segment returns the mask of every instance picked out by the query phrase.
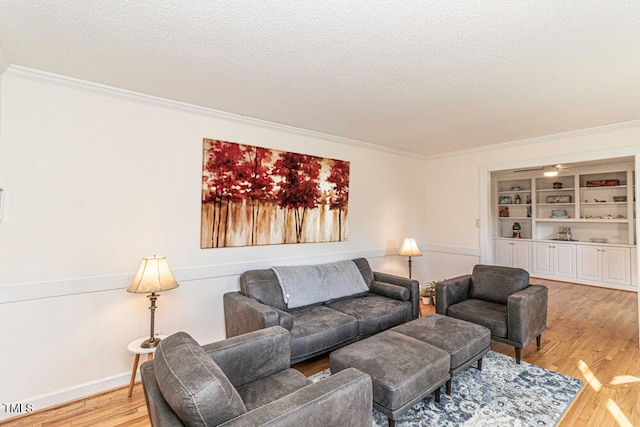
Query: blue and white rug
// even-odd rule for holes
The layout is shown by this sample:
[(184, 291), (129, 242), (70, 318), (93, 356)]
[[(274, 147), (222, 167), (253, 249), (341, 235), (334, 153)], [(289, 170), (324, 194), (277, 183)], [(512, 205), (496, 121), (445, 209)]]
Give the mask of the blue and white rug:
[[(583, 384), (580, 380), (524, 362), (517, 366), (514, 358), (491, 351), (483, 359), (483, 370), (479, 371), (473, 366), (453, 377), (451, 395), (447, 397), (443, 386), (440, 403), (435, 402), (433, 393), (417, 404), (398, 419), (396, 424), (398, 427), (425, 426), (492, 426), (518, 427), (533, 426), (555, 426), (576, 396)], [(388, 426), (387, 417), (374, 408), (373, 413), (373, 426), (379, 427)], [(309, 377), (315, 381), (330, 375), (329, 369)]]

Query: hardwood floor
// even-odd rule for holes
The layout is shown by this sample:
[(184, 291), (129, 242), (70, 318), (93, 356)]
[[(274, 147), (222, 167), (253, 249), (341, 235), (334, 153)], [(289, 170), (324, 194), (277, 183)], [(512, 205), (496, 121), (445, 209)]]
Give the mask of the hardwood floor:
[[(536, 349), (535, 341), (522, 351), (523, 360), (582, 380), (586, 384), (558, 426), (640, 426), (640, 350), (638, 344), (638, 326), (637, 297), (636, 293), (551, 281), (535, 279), (531, 281), (549, 286), (548, 329), (542, 336), (541, 349)], [(127, 386), (6, 421), (1, 426), (149, 426), (142, 388), (138, 382), (131, 398), (127, 398)], [(297, 369), (309, 376), (328, 367), (328, 358), (324, 356), (296, 365)], [(514, 356), (513, 348), (503, 344), (492, 342), (492, 350)], [(434, 312), (434, 306), (422, 306), (423, 315)]]

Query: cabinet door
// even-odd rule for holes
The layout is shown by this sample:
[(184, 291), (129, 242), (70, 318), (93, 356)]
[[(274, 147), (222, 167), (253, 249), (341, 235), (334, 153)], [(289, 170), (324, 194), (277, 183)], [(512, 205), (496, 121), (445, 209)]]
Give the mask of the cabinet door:
[(530, 243), (521, 241), (513, 241), (512, 244), (512, 266), (530, 271)]
[(628, 248), (616, 247), (601, 247), (602, 269), (602, 280), (605, 282), (624, 285), (630, 285), (630, 252)]
[(495, 240), (495, 264), (502, 266), (511, 266), (511, 242), (504, 240)]
[(600, 256), (600, 247), (594, 246), (585, 246), (579, 245), (577, 249), (577, 277), (581, 279), (598, 281), (602, 280)]
[(550, 253), (551, 249), (551, 245), (544, 243), (532, 243), (532, 272), (535, 273), (547, 275), (551, 275), (553, 273)]
[(552, 253), (553, 254), (554, 274), (557, 276), (565, 278), (576, 278), (576, 268), (575, 245), (559, 244), (553, 244)]

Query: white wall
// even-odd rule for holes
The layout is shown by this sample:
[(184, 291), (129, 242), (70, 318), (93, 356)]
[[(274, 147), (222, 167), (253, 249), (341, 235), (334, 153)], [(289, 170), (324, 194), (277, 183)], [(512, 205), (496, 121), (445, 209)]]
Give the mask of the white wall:
[[(374, 268), (406, 275), (406, 260), (393, 255), (406, 235), (424, 241), (423, 213), (427, 204), (417, 189), (424, 180), (424, 160), (340, 139), (172, 103), (37, 72), (11, 67), (1, 79), (0, 187), (5, 189), (4, 219), (0, 224), (0, 321), (2, 337), (0, 403), (34, 403), (35, 409), (127, 383), (134, 357), (125, 350), (130, 341), (148, 334), (149, 314), (147, 298), (125, 291), (143, 256), (165, 254), (181, 287), (160, 295), (155, 328), (165, 334), (184, 329), (202, 343), (224, 338), (222, 294), (237, 289), (237, 274), (246, 269), (284, 263), (320, 262), (363, 255), (369, 257)], [(199, 245), (202, 138), (213, 138), (351, 161), (351, 185), (347, 242), (200, 250)], [(425, 262), (416, 260), (417, 271)]]

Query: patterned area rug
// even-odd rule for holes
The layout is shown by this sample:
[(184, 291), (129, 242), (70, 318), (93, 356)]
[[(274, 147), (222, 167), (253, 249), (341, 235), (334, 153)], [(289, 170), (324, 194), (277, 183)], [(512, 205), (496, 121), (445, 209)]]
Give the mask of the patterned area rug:
[[(578, 393), (583, 384), (580, 380), (524, 362), (517, 366), (514, 358), (491, 351), (483, 358), (483, 371), (478, 371), (474, 366), (455, 376), (452, 381), (452, 392), (450, 396), (445, 395), (443, 386), (440, 403), (435, 402), (433, 393), (417, 404), (396, 421), (397, 427), (422, 426), (492, 426), (518, 427), (533, 426), (555, 426)], [(374, 408), (373, 426), (388, 426), (387, 417)], [(330, 375), (329, 369), (309, 377), (315, 381)]]

